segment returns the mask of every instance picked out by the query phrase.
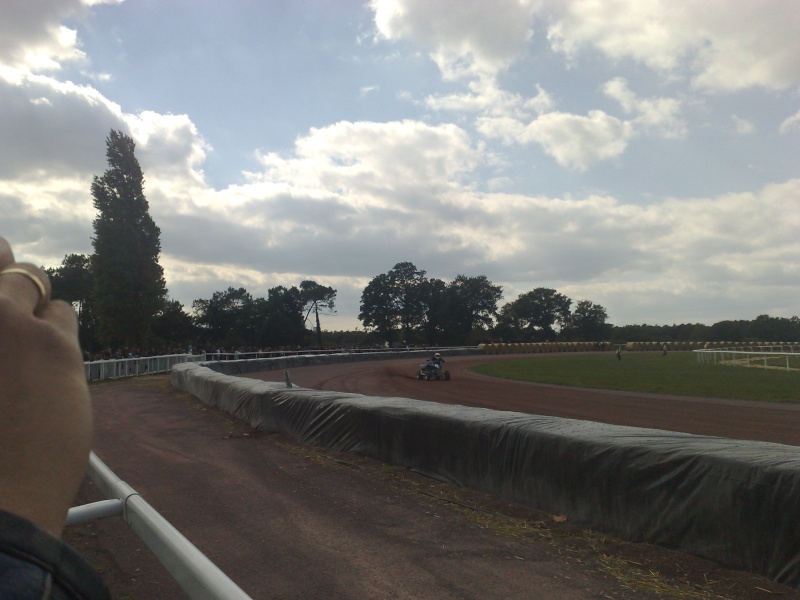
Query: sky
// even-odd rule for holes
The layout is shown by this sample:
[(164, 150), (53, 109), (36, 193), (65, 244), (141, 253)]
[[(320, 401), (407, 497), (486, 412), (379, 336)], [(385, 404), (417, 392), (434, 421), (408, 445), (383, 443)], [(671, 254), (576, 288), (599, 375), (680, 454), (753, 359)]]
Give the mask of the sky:
[(604, 306), (613, 325), (696, 323), (800, 315), (800, 5), (794, 0), (9, 0), (0, 3), (0, 234), (13, 245), (18, 259), (54, 267), (69, 253), (92, 253), (92, 179), (106, 171), (106, 138), (112, 128), (134, 138), (151, 215), (161, 230), (162, 260), (170, 296), (191, 309), (192, 302), (233, 285), (265, 298), (270, 288), (310, 279), (337, 289), (336, 315), (321, 318), (323, 330), (357, 329), (360, 295), (370, 280), (401, 262), (412, 262), (429, 277), (484, 276), (504, 290), (500, 306), (539, 286)]

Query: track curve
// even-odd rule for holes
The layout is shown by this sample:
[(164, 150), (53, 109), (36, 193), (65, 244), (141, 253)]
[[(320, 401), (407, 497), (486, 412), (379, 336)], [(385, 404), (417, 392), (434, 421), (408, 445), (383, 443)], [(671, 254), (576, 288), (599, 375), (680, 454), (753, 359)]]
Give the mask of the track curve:
[[(296, 368), (289, 371), (292, 384), (307, 388), (388, 397), (393, 396), (438, 402), (592, 421), (746, 440), (755, 440), (800, 446), (800, 406), (796, 405), (599, 390), (512, 381), (483, 376), (469, 370), (476, 364), (531, 355), (448, 357), (446, 366), (452, 375), (452, 381), (418, 381), (414, 376), (420, 359), (399, 359)], [(284, 381), (284, 371), (255, 373), (248, 376), (267, 381)]]

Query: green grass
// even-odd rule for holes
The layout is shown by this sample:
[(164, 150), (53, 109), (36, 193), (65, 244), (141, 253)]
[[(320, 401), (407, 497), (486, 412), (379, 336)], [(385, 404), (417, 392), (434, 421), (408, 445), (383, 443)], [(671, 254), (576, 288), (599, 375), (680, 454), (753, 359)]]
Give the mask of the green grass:
[(749, 368), (699, 363), (693, 352), (674, 352), (664, 356), (657, 352), (636, 352), (624, 353), (620, 362), (613, 351), (586, 355), (543, 356), (485, 363), (474, 367), (475, 372), (495, 377), (568, 386), (704, 397), (724, 398), (772, 402), (800, 402), (800, 372), (774, 369)]

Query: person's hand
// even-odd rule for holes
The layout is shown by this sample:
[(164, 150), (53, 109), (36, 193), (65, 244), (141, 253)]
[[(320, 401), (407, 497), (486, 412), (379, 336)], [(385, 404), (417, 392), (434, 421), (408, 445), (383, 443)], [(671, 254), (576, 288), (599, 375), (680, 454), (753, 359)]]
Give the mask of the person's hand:
[[(66, 302), (50, 300), (50, 284), (45, 272), (31, 264), (15, 263), (12, 250), (6, 240), (0, 237), (0, 509), (25, 518), (59, 537), (67, 514), (85, 472), (90, 450), (92, 425), (90, 400), (77, 333), (77, 320), (73, 309)], [(12, 272), (20, 269), (26, 271), (29, 275)]]

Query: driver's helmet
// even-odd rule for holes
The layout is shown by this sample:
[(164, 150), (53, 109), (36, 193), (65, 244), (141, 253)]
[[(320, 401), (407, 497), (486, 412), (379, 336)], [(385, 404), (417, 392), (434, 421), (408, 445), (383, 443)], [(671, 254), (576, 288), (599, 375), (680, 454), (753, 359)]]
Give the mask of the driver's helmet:
[(437, 352), (438, 353), (435, 353), (434, 357), (438, 359), (441, 358), (441, 354)]

